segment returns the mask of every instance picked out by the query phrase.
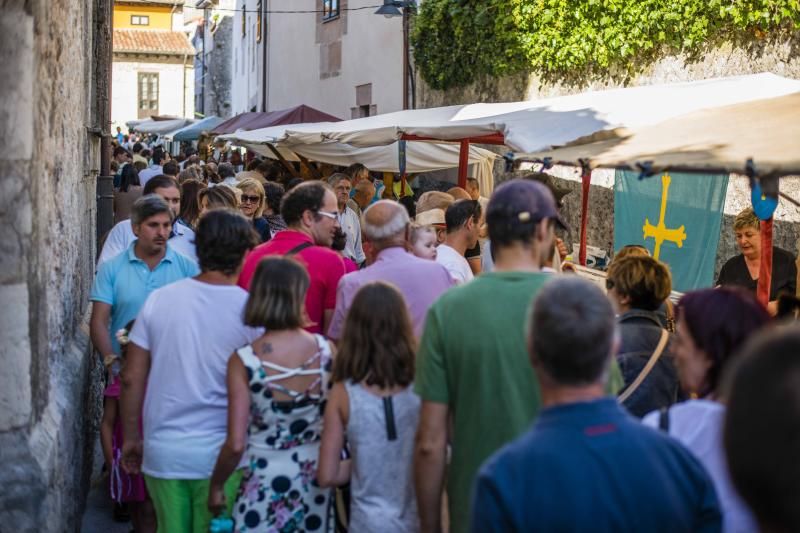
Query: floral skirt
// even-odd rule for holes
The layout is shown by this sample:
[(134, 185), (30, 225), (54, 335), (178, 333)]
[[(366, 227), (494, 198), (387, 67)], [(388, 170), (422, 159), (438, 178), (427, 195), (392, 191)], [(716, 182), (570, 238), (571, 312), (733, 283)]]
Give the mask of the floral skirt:
[(331, 499), (332, 491), (318, 487), (316, 480), (316, 469), (319, 447), (319, 443), (300, 445), (287, 450), (247, 447), (248, 462), (233, 511), (236, 533), (272, 533), (313, 532), (328, 533), (333, 531), (333, 512)]

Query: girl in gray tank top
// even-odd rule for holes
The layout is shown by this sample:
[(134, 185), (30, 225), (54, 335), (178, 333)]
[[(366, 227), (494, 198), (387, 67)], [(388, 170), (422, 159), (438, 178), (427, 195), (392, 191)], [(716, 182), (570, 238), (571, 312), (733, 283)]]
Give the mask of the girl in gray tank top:
[[(355, 532), (413, 532), (419, 530), (419, 525), (413, 479), (413, 456), (414, 438), (419, 418), (420, 400), (413, 391), (415, 344), (410, 318), (403, 297), (396, 288), (384, 282), (375, 282), (364, 286), (358, 291), (347, 314), (339, 352), (334, 362), (333, 375), (334, 384), (326, 406), (317, 475), (320, 486), (338, 486), (351, 482), (351, 496), (349, 530)], [(345, 459), (347, 444), (351, 457)]]

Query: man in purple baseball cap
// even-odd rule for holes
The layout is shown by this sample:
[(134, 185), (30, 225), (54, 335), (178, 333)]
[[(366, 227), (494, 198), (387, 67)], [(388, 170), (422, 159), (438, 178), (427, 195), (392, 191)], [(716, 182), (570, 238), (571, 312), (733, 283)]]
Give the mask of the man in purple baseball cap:
[(552, 194), (545, 185), (531, 180), (512, 180), (496, 188), (487, 208), (486, 220), (495, 258), (494, 270), (442, 295), (429, 310), (416, 364), (415, 389), (423, 401), (415, 451), (416, 491), (422, 531), (438, 531), (448, 438), (448, 421), (452, 420), (450, 439), (453, 452), (447, 478), (451, 532), (467, 532), (471, 486), (480, 466), (492, 453), (524, 432), (538, 413), (540, 405), (539, 389), (526, 351), (525, 318), (533, 297), (550, 277), (539, 270), (553, 247), (555, 224), (563, 225)]

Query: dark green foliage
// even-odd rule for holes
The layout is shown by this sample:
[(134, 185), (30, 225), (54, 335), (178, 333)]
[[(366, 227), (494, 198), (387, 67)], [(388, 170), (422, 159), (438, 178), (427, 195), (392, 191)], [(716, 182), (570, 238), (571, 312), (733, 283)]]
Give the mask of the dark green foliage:
[(800, 0), (424, 0), (415, 22), (412, 38), (417, 66), (426, 82), (436, 90), (467, 85), (480, 76), (500, 76), (529, 71), (551, 78), (591, 77), (611, 73), (630, 77), (643, 66), (669, 53), (684, 53), (690, 58), (699, 56), (707, 46), (723, 41), (759, 40), (772, 35), (800, 31)]

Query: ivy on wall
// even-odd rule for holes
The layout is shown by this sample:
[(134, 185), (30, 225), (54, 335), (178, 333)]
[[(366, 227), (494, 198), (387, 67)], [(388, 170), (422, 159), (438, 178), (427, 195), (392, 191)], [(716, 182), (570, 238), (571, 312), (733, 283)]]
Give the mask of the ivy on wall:
[(800, 28), (800, 0), (423, 0), (411, 37), (417, 66), (423, 78), (432, 88), (441, 90), (467, 85), (480, 76), (502, 76), (528, 71), (540, 74), (549, 79), (566, 79), (605, 74), (611, 72), (629, 76), (656, 59), (670, 53), (683, 53), (691, 58), (701, 55), (706, 46), (723, 41), (751, 41), (782, 33), (798, 32)]

